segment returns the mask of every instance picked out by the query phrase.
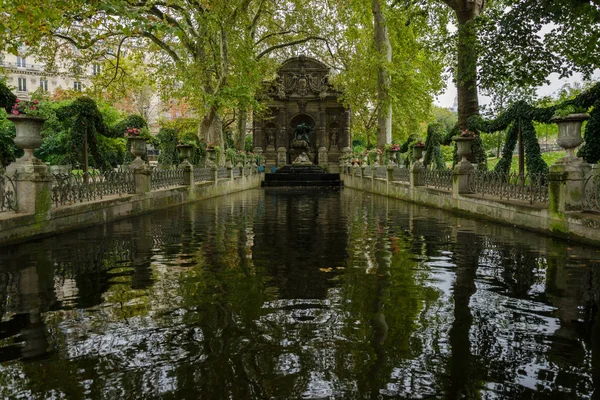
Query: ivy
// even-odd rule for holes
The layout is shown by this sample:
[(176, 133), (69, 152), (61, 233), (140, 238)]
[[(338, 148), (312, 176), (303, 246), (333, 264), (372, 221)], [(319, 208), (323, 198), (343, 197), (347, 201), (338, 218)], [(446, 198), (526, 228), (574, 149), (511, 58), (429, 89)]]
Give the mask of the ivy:
[(442, 140), (444, 139), (446, 129), (444, 125), (438, 122), (427, 125), (427, 136), (425, 142), (425, 154), (423, 163), (425, 167), (429, 167), (430, 164), (435, 163), (435, 169), (441, 169), (445, 168), (445, 164), (443, 158), (440, 145)]
[(175, 129), (171, 128), (161, 127), (157, 135), (157, 139), (159, 143), (160, 154), (158, 158), (158, 163), (162, 165), (174, 165), (178, 163), (179, 159), (178, 151), (177, 147), (178, 141), (178, 135)]
[(4, 83), (5, 82), (0, 81), (0, 108), (5, 109), (7, 113), (10, 113), (13, 105), (15, 104), (17, 98), (12, 92)]
[(103, 118), (94, 100), (87, 97), (79, 97), (70, 104), (57, 109), (57, 117), (61, 120), (66, 121), (70, 127), (71, 137), (71, 141), (74, 153), (82, 151), (87, 136), (87, 146), (95, 162), (96, 167), (105, 170), (111, 169), (109, 162), (101, 157), (98, 148), (97, 134), (105, 136), (108, 136), (108, 130), (103, 120)]
[(467, 122), (468, 128), (476, 132), (492, 133), (510, 128), (504, 145), (502, 158), (496, 166), (495, 170), (501, 172), (508, 172), (512, 161), (512, 157), (518, 138), (519, 131), (521, 132), (526, 158), (525, 162), (527, 169), (530, 173), (548, 173), (548, 166), (542, 159), (538, 140), (535, 131), (534, 122), (549, 124), (557, 111), (567, 109), (580, 110), (584, 112), (591, 108), (590, 119), (587, 124), (584, 136), (584, 144), (577, 154), (589, 163), (597, 163), (600, 159), (600, 82), (591, 88), (572, 99), (550, 107), (536, 108), (523, 101), (516, 102), (494, 120), (485, 120), (477, 115), (470, 118)]

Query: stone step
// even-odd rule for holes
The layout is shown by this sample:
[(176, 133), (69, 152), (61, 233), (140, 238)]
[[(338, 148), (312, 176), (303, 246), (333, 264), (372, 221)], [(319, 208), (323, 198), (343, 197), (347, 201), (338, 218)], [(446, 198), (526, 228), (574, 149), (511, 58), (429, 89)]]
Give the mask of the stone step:
[(341, 180), (333, 181), (265, 181), (261, 182), (263, 187), (301, 187), (299, 186), (308, 187), (326, 186), (331, 187), (343, 187), (343, 183)]

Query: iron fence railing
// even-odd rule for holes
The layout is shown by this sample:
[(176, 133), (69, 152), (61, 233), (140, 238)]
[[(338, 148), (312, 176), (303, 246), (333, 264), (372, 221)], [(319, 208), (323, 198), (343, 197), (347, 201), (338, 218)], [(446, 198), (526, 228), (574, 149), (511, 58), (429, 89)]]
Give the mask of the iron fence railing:
[(220, 168), (218, 169), (217, 178), (220, 179), (229, 179), (230, 177), (229, 173), (229, 169), (225, 168)]
[(213, 180), (213, 176), (212, 169), (210, 168), (194, 168), (193, 174), (194, 176), (194, 181), (196, 182), (207, 181), (211, 181)]
[(242, 175), (242, 171), (241, 168), (237, 167), (234, 167), (233, 170), (233, 174), (234, 178), (240, 177)]
[(17, 207), (16, 174), (11, 177), (5, 174), (4, 171), (0, 170), (0, 212), (16, 211)]
[(157, 168), (151, 171), (151, 190), (155, 190), (175, 186), (184, 186), (184, 170), (179, 168), (173, 169), (163, 169)]
[(54, 178), (52, 189), (52, 199), (55, 206), (66, 205), (81, 202), (91, 201), (101, 199), (105, 196), (114, 195), (119, 195), (133, 193), (135, 189), (135, 183), (133, 171), (129, 170), (112, 171), (85, 175), (81, 174), (58, 173), (53, 174)]
[(452, 187), (453, 171), (450, 169), (422, 169), (419, 175), (419, 180), (421, 185), (430, 186), (439, 189), (452, 191)]
[(383, 166), (375, 168), (375, 172), (374, 176), (377, 178), (387, 179), (387, 168), (386, 166)]
[(371, 166), (366, 166), (363, 171), (363, 176), (368, 177), (372, 177), (372, 170)]
[(517, 173), (502, 173), (491, 171), (480, 171), (476, 170), (471, 173), (468, 179), (470, 192), (482, 196), (496, 196), (505, 199), (510, 199), (526, 201), (530, 203), (548, 203), (548, 179), (546, 174), (530, 174), (520, 175)]
[(410, 181), (410, 170), (407, 168), (399, 167), (395, 167), (394, 169), (393, 167), (392, 177), (392, 181), (397, 181), (409, 183)]
[(600, 212), (600, 174), (594, 173), (587, 177), (584, 183), (584, 199), (583, 206), (584, 210), (589, 211), (593, 211)]

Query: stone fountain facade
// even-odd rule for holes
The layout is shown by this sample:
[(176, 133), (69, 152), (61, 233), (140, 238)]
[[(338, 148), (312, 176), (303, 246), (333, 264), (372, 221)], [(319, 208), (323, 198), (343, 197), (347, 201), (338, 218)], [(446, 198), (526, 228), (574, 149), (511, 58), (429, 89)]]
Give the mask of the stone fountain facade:
[[(266, 167), (289, 165), (302, 153), (306, 153), (311, 162), (326, 168), (333, 173), (339, 172), (339, 160), (344, 148), (349, 148), (351, 144), (350, 133), (350, 113), (339, 100), (340, 93), (333, 89), (329, 82), (329, 68), (318, 60), (303, 56), (286, 60), (279, 69), (276, 80), (267, 83), (265, 88), (268, 96), (266, 113), (254, 116), (253, 131), (254, 129), (253, 141), (254, 151), (263, 154), (266, 158)], [(307, 125), (310, 129), (306, 130)]]

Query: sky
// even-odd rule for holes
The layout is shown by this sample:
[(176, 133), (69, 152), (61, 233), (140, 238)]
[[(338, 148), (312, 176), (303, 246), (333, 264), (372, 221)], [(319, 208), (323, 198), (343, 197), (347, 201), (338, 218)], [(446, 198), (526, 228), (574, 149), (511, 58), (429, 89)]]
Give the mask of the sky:
[[(562, 79), (558, 79), (559, 74), (552, 74), (549, 79), (551, 84), (538, 87), (537, 92), (538, 97), (549, 96), (555, 95), (561, 87), (567, 83), (583, 82), (582, 74), (575, 74), (571, 77)], [(435, 101), (435, 105), (444, 108), (451, 108), (454, 104), (457, 93), (456, 87), (452, 81), (446, 81), (447, 87), (445, 92), (438, 96)], [(488, 104), (490, 101), (490, 97), (479, 95), (480, 105)], [(600, 71), (596, 71), (592, 76), (592, 80), (596, 81), (600, 81)]]

